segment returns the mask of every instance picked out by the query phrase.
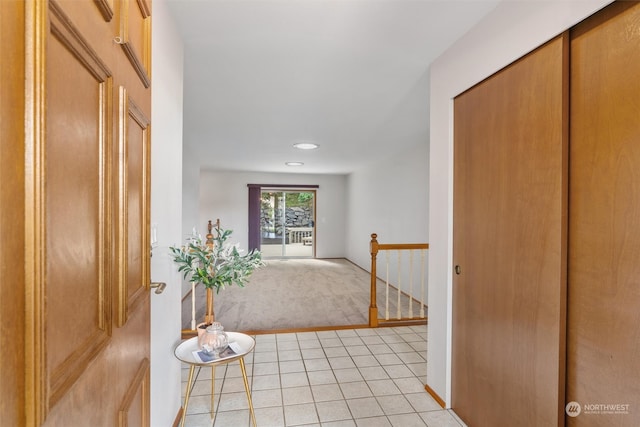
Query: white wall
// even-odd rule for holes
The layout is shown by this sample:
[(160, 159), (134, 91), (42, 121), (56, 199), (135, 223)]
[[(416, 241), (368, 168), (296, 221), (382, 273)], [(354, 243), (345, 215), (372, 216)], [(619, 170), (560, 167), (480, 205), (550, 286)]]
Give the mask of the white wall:
[[(180, 244), (190, 234), (193, 227), (198, 224), (199, 218), (198, 214), (199, 202), (200, 172), (200, 161), (198, 157), (198, 153), (193, 151), (189, 145), (185, 144), (183, 149), (182, 166), (182, 182), (183, 186), (182, 203), (182, 239), (173, 243)], [(203, 226), (202, 231), (207, 229)]]
[(168, 254), (168, 246), (181, 239), (182, 207), (182, 112), (183, 50), (181, 40), (169, 15), (165, 0), (155, 0), (153, 6), (152, 51), (152, 90), (151, 223), (157, 225), (158, 246), (153, 251), (151, 262), (151, 280), (167, 282), (167, 287), (163, 294), (151, 293), (151, 426), (172, 426), (181, 405), (181, 366), (172, 351), (181, 338), (181, 306), (180, 277)]
[(429, 160), (428, 141), (425, 141), (404, 152), (392, 154), (387, 161), (364, 168), (349, 175), (347, 185), (347, 212), (348, 216), (347, 253), (348, 258), (362, 267), (368, 269), (370, 263), (369, 244), (371, 233), (377, 233), (379, 241), (385, 243), (422, 243), (428, 241), (428, 200)]
[(475, 84), (579, 22), (611, 1), (605, 0), (576, 0), (572, 1), (504, 1), (481, 22), (457, 42), (431, 65), (430, 123), (430, 159), (429, 228), (430, 246), (429, 273), (429, 317), (428, 332), (429, 336), (427, 378), (428, 385), (451, 406), (451, 345), (452, 229), (453, 124), (452, 99)]
[[(347, 185), (347, 207), (348, 223), (346, 243), (346, 257), (369, 272), (371, 259), (369, 245), (372, 233), (376, 233), (379, 243), (428, 243), (429, 157), (428, 141), (424, 140), (403, 152), (391, 154), (385, 162), (371, 165), (349, 175)], [(394, 270), (390, 269), (390, 281), (397, 276)], [(406, 275), (401, 282), (408, 283)], [(413, 261), (418, 265), (419, 259)], [(418, 283), (417, 275), (414, 280)]]
[[(181, 235), (170, 246), (179, 246), (184, 243), (187, 236), (191, 234), (194, 226), (199, 223), (199, 218), (198, 214), (199, 204), (200, 168), (200, 162), (195, 151), (194, 153), (189, 145), (184, 143), (182, 157), (182, 199), (181, 203), (182, 211), (182, 226)], [(182, 280), (182, 296), (191, 290), (191, 283), (187, 280)], [(204, 224), (200, 230), (203, 236), (207, 233)]]
[(346, 198), (345, 189), (346, 177), (342, 175), (322, 175), (210, 171), (205, 170), (200, 173), (199, 196), (199, 219), (197, 224), (191, 224), (190, 228), (196, 227), (202, 235), (206, 234), (206, 225), (208, 220), (214, 221), (219, 218), (223, 228), (233, 230), (232, 240), (240, 243), (240, 247), (246, 250), (248, 246), (248, 184), (315, 185), (320, 186), (316, 191), (316, 257), (323, 258), (345, 257), (346, 212), (345, 207)]

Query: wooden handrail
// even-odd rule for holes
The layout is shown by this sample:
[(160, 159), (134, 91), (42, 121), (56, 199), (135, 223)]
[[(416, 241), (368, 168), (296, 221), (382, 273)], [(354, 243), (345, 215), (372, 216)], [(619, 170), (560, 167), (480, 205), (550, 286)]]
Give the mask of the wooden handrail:
[[(407, 243), (405, 244), (377, 244), (378, 251), (383, 250), (408, 250), (429, 249), (429, 243)], [(372, 238), (376, 234), (372, 234)]]

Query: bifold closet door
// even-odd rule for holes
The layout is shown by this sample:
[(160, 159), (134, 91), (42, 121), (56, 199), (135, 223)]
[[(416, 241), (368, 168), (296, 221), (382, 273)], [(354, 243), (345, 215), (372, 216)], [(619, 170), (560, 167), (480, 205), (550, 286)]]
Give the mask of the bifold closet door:
[(564, 401), (566, 261), (567, 114), (568, 34), (553, 40), (457, 97), (454, 103), (454, 202), (452, 408), (470, 426), (554, 426), (564, 422)]
[[(569, 255), (567, 400), (581, 404), (581, 414), (567, 418), (569, 426), (640, 426), (640, 2), (621, 2), (615, 3), (576, 27), (571, 33), (571, 105)], [(615, 405), (606, 408), (593, 405)]]

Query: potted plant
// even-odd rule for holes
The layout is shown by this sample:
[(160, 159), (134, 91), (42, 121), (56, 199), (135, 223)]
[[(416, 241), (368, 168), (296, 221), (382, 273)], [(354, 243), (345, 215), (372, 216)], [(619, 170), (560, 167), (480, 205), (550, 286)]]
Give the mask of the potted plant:
[[(205, 326), (214, 321), (213, 308), (213, 289), (217, 293), (228, 286), (236, 285), (241, 287), (245, 286), (250, 275), (257, 269), (265, 265), (260, 251), (254, 250), (244, 253), (239, 249), (237, 244), (232, 244), (228, 241), (233, 231), (220, 228), (219, 220), (214, 227), (209, 220), (207, 240), (203, 241), (202, 237), (195, 233), (187, 239), (186, 244), (180, 247), (169, 247), (173, 259), (179, 266), (178, 271), (182, 273), (184, 278), (192, 283), (192, 299), (195, 294), (195, 285), (202, 284), (207, 290), (207, 315), (205, 319)], [(196, 329), (195, 324), (195, 319), (192, 319), (192, 329)], [(212, 228), (216, 235), (211, 233)]]

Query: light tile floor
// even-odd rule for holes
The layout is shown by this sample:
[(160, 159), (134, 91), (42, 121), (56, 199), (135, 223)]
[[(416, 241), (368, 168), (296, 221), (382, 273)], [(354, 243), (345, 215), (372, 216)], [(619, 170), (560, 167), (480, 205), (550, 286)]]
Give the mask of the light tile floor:
[[(434, 427), (465, 427), (452, 411), (442, 409), (425, 390), (427, 333), (426, 326), (406, 326), (393, 328), (361, 329), (256, 335), (256, 348), (245, 359), (258, 427), (311, 426), (334, 427), (351, 426), (380, 427), (384, 426), (403, 427), (425, 426)], [(248, 404), (238, 361), (215, 368), (215, 418), (211, 419), (210, 408), (211, 368), (203, 368), (198, 372), (187, 412), (185, 427), (250, 427)], [(182, 371), (183, 399), (188, 375), (188, 368), (185, 364)]]

